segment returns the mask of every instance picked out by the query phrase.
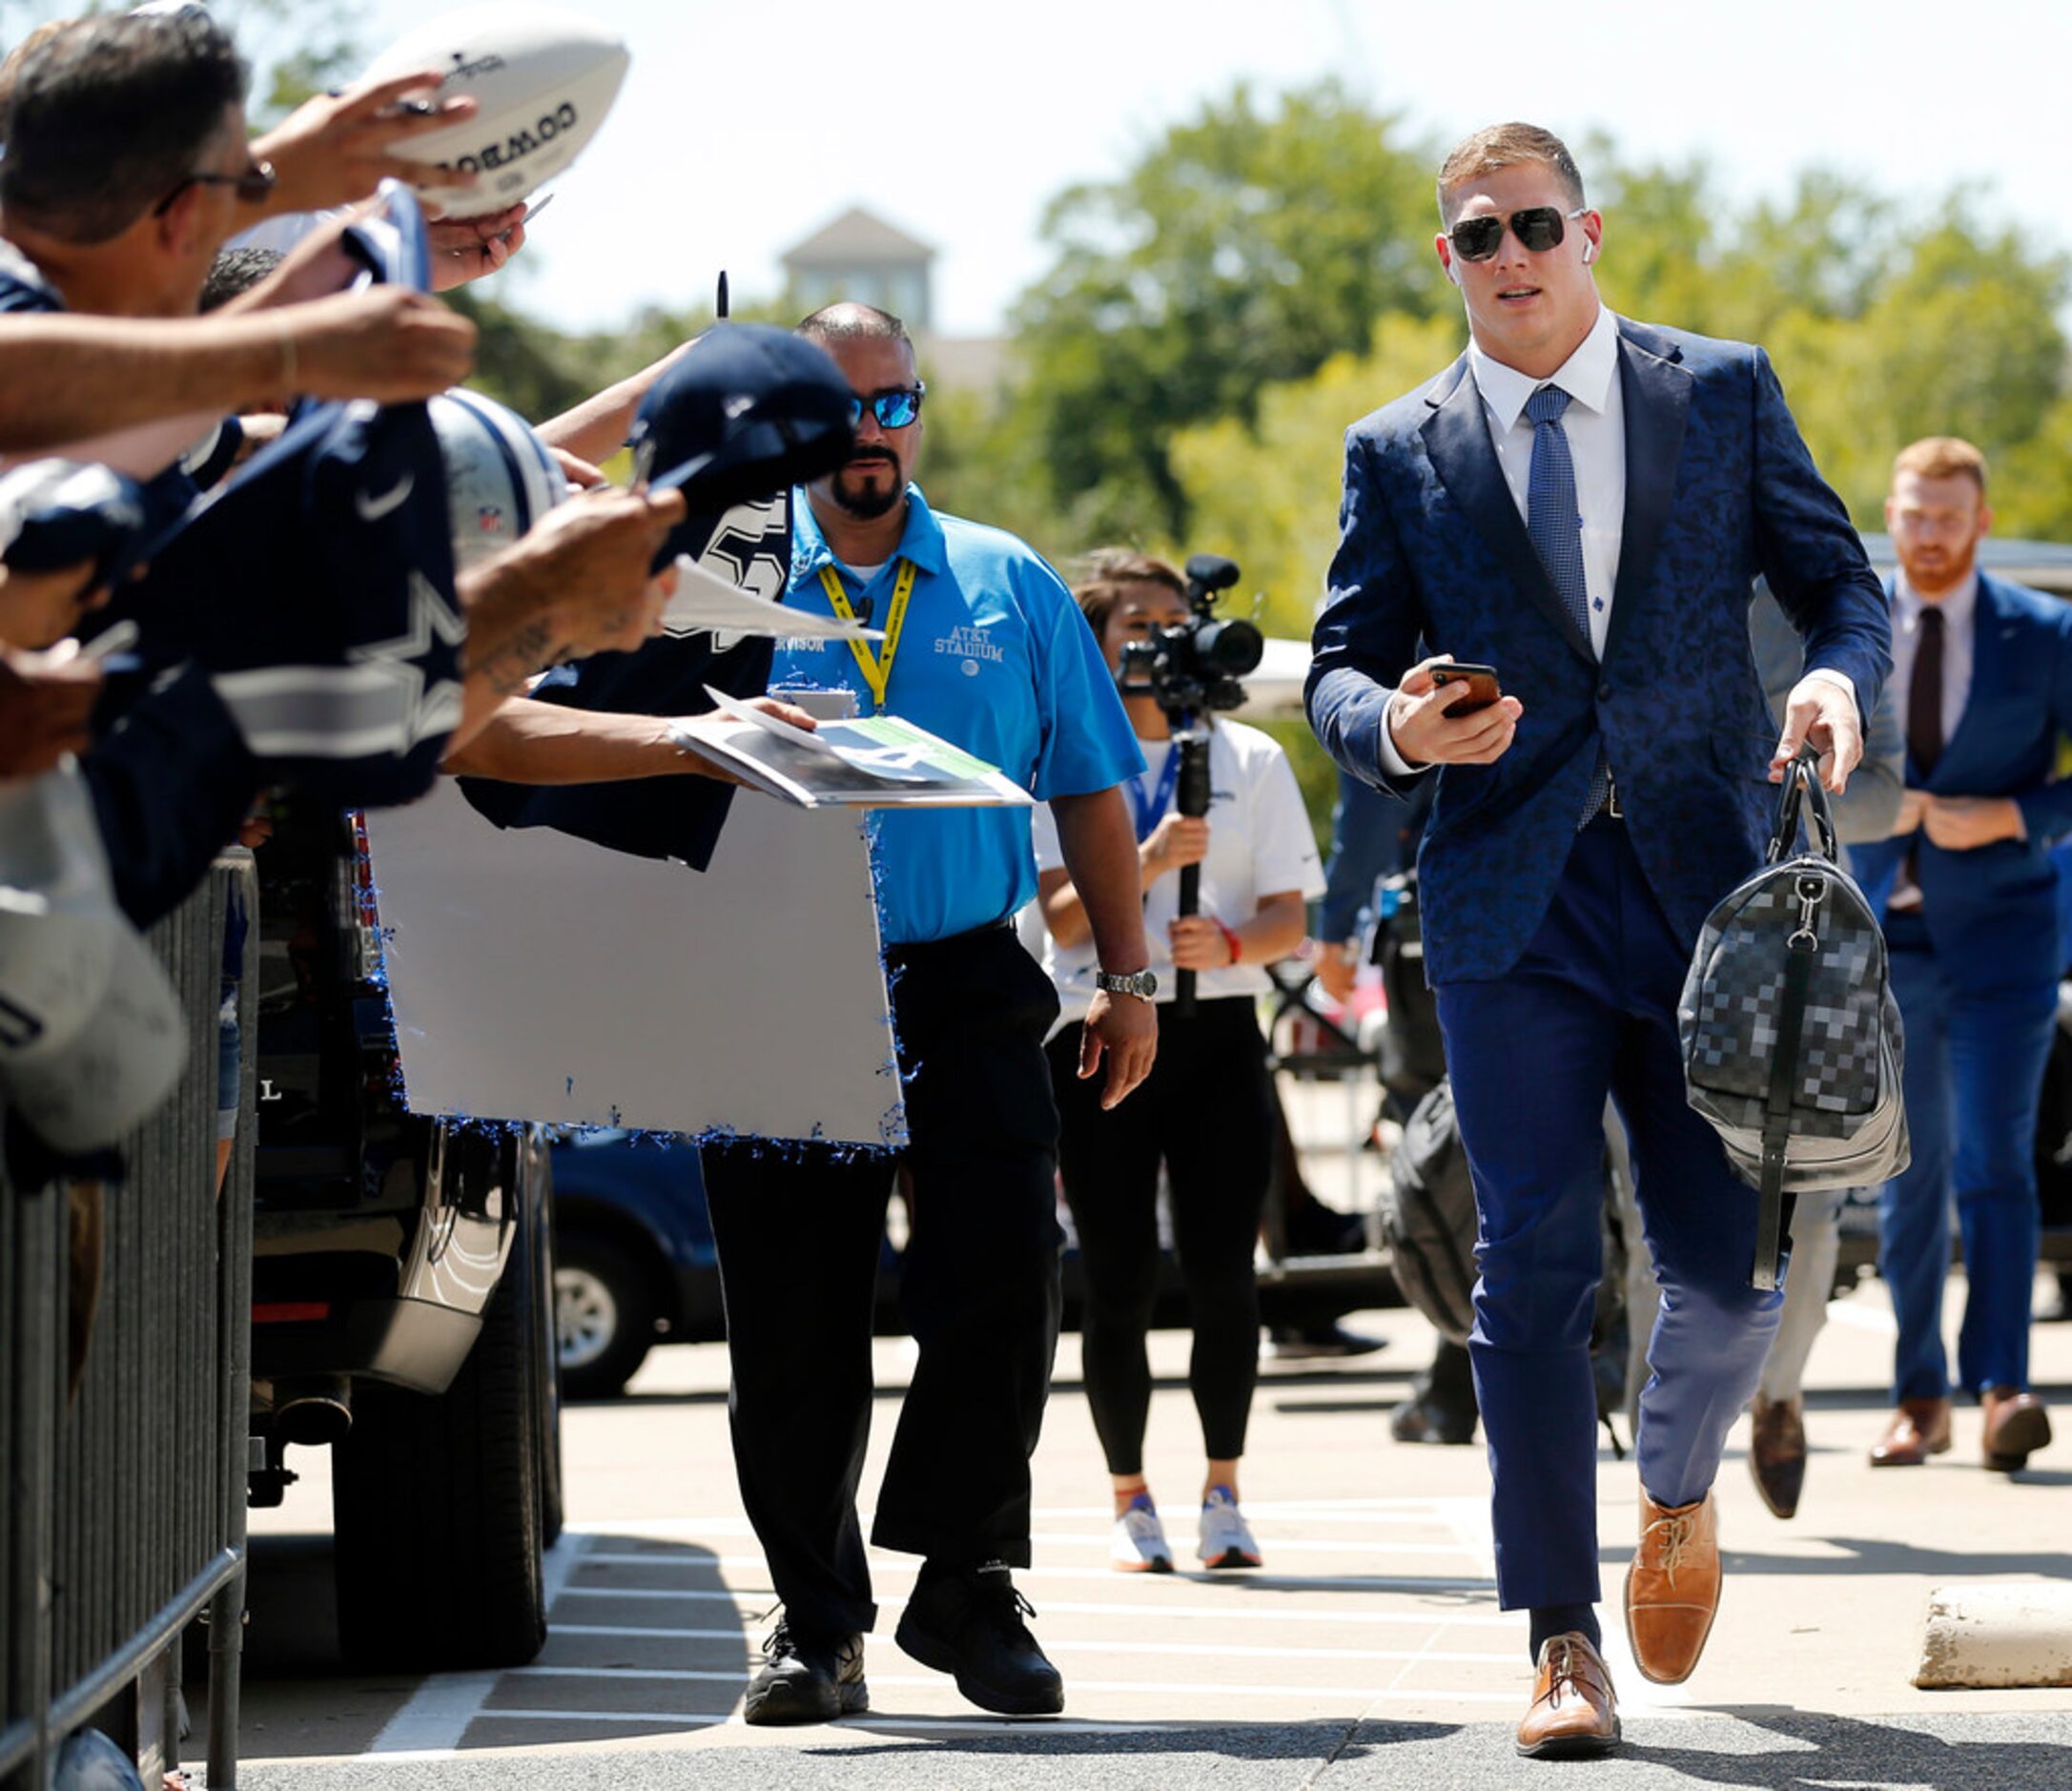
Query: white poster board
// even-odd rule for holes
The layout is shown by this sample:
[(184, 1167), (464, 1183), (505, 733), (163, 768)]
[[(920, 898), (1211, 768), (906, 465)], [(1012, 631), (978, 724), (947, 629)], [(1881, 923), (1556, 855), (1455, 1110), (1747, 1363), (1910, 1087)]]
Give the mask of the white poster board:
[(545, 828), (502, 831), (479, 814), (446, 777), (421, 802), (365, 817), (408, 1105), (417, 1113), (892, 1146), (906, 1140), (866, 843), (856, 816), (807, 811), (740, 791), (706, 872), (610, 851)]

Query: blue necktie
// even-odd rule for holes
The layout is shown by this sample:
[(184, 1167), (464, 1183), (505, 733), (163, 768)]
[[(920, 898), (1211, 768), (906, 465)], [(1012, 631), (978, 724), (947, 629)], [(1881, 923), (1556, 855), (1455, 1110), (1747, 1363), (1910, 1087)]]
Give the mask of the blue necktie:
[[(1528, 489), (1528, 532), (1548, 577), (1586, 644), (1592, 641), (1574, 468), (1569, 441), (1561, 420), (1570, 401), (1570, 394), (1550, 384), (1534, 391), (1523, 411), (1535, 429)], [(1610, 785), (1609, 764), (1600, 753), (1578, 828), (1588, 824), (1606, 804)]]

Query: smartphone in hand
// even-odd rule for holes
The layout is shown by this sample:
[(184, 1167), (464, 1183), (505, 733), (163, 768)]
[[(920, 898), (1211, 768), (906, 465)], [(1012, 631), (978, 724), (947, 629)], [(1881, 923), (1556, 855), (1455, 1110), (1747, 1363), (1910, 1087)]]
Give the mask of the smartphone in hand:
[(1442, 706), (1449, 716), (1464, 716), (1493, 706), (1503, 696), (1496, 669), (1488, 666), (1462, 664), (1442, 664), (1431, 668), (1430, 674), (1435, 690), (1451, 686), (1462, 686), (1465, 693)]

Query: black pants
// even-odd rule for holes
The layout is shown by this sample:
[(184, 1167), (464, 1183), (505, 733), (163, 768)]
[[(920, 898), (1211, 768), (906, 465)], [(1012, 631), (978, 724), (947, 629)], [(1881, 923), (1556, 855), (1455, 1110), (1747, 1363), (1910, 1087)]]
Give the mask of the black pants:
[[(1005, 927), (887, 955), (911, 1138), (912, 1226), (902, 1272), (902, 1306), (920, 1350), (877, 1502), (872, 1542), (954, 1566), (1030, 1562), (1030, 1456), (1037, 1441), (1058, 1328), (1056, 1114), (1040, 1043), (1058, 1008), (1054, 988)], [(792, 1626), (811, 1636), (870, 1631), (875, 1616), (855, 1501), (872, 1409), (872, 1318), (884, 1220), (896, 1167), (887, 1156), (842, 1159), (826, 1147), (742, 1142), (706, 1147), (700, 1154), (719, 1259), (731, 1368), (730, 1420), (741, 1494)]]
[(1274, 1152), (1273, 1101), (1263, 1044), (1250, 997), (1201, 1001), (1189, 1020), (1160, 1005), (1158, 1058), (1151, 1076), (1116, 1109), (1100, 1109), (1101, 1077), (1082, 1081), (1076, 1076), (1082, 1028), (1068, 1026), (1048, 1046), (1061, 1121), (1060, 1156), (1065, 1191), (1078, 1233), (1087, 1295), (1081, 1341), (1090, 1406), (1111, 1474), (1139, 1474), (1152, 1384), (1145, 1345), (1158, 1289), (1160, 1264), (1156, 1205), (1159, 1165), (1162, 1158), (1169, 1177), (1174, 1241), (1189, 1299), (1193, 1328), (1190, 1384), (1211, 1460), (1241, 1456), (1257, 1369), (1259, 1316), (1253, 1254)]

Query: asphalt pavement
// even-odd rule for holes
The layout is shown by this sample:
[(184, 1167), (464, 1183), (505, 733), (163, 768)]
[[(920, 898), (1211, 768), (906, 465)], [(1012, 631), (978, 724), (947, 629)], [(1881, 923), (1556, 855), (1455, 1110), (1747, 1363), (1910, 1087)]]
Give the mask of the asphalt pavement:
[[(1954, 1452), (1923, 1469), (1871, 1471), (1864, 1454), (1883, 1420), (1892, 1339), (1889, 1310), (1875, 1282), (1837, 1305), (1814, 1358), (1808, 1421), (1814, 1453), (1800, 1516), (1780, 1524), (1756, 1502), (1737, 1432), (1719, 1486), (1727, 1578), (1720, 1617), (1698, 1674), (1682, 1688), (1640, 1681), (1617, 1635), (1615, 1597), (1635, 1528), (1633, 1468), (1602, 1451), (1599, 1494), (1610, 1661), (1628, 1724), (1624, 1754), (1594, 1768), (1517, 1760), (1508, 1739), (1529, 1687), (1523, 1619), (1495, 1608), (1482, 1450), (1395, 1444), (1385, 1416), (1428, 1351), (1428, 1331), (1401, 1310), (1359, 1317), (1388, 1348), (1351, 1361), (1264, 1368), (1242, 1490), (1267, 1561), (1258, 1574), (1187, 1572), (1200, 1467), (1181, 1334), (1160, 1333), (1148, 1464), (1183, 1571), (1151, 1579), (1107, 1570), (1104, 1476), (1068, 1337), (1036, 1472), (1036, 1567), (1016, 1578), (1040, 1612), (1034, 1627), (1068, 1680), (1064, 1718), (1014, 1723), (985, 1716), (896, 1649), (890, 1636), (913, 1563), (873, 1552), (882, 1619), (868, 1652), (872, 1714), (822, 1728), (749, 1730), (737, 1711), (773, 1595), (733, 1487), (726, 1432), (724, 1352), (708, 1345), (658, 1349), (625, 1399), (567, 1410), (568, 1534), (550, 1557), (552, 1636), (538, 1661), (515, 1672), (389, 1679), (344, 1673), (329, 1632), (327, 1503), (321, 1452), (297, 1452), (306, 1477), (280, 1512), (256, 1513), (241, 1782), (259, 1791), (627, 1786), (1176, 1787), (1509, 1786), (1580, 1771), (1619, 1786), (2072, 1787), (2072, 1695), (2062, 1690), (1920, 1692), (1911, 1686), (1930, 1591), (1952, 1580), (2072, 1581), (2072, 1434), (2020, 1476), (1990, 1474), (1978, 1466), (1978, 1412), (1960, 1410)], [(2072, 1326), (2037, 1328), (2037, 1379), (2072, 1431)], [(873, 1486), (911, 1354), (896, 1339), (878, 1346), (881, 1395), (865, 1496)]]

